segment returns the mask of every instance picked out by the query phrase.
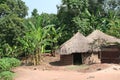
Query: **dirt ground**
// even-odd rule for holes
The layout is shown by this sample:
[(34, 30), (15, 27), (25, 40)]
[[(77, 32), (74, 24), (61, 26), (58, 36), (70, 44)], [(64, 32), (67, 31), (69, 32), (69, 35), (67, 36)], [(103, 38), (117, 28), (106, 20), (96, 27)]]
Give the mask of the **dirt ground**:
[(58, 55), (55, 57), (46, 56), (45, 59), (44, 64), (43, 64), (39, 66), (21, 66), (14, 69), (12, 70), (14, 71), (16, 75), (15, 76), (15, 80), (119, 80), (120, 78), (120, 65), (116, 64), (100, 64), (84, 65), (75, 66), (73, 65), (67, 65), (61, 66), (59, 62), (59, 55)]

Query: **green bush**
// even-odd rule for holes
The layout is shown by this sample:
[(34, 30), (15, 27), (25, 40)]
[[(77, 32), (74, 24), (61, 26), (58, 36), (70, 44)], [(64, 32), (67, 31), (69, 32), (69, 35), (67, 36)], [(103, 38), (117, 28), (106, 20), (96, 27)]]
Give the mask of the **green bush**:
[(7, 59), (0, 59), (0, 71), (7, 71), (11, 69), (11, 66), (9, 62), (7, 61), (5, 60)]
[(18, 59), (14, 58), (6, 58), (6, 59), (10, 64), (12, 67), (16, 67), (20, 65), (21, 63)]
[(16, 67), (20, 65), (20, 61), (18, 59), (14, 58), (4, 58), (0, 59), (0, 71), (7, 71), (14, 67)]
[(14, 75), (15, 74), (9, 71), (4, 71), (0, 73), (0, 80), (13, 80)]
[(18, 59), (14, 58), (3, 58), (1, 59), (0, 60), (0, 80), (13, 80), (14, 74), (11, 72), (9, 71), (14, 67), (16, 67), (20, 65), (20, 61)]

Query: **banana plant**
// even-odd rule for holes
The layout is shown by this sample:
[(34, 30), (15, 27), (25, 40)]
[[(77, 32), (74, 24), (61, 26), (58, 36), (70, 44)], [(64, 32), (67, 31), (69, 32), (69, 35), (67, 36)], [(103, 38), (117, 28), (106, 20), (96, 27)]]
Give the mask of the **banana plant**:
[(28, 25), (24, 25), (27, 31), (24, 36), (23, 38), (18, 38), (18, 40), (23, 47), (22, 46), (22, 50), (27, 54), (25, 55), (32, 55), (33, 59), (34, 66), (35, 65), (41, 64), (38, 62), (42, 61), (42, 57), (41, 54), (44, 53), (45, 49), (47, 45), (50, 45), (50, 43), (52, 40), (53, 39), (50, 40), (49, 36), (48, 38), (49, 34), (49, 33), (51, 29), (50, 29), (52, 25), (47, 26), (43, 27), (39, 26), (39, 22), (36, 22), (35, 26), (32, 22), (29, 22)]

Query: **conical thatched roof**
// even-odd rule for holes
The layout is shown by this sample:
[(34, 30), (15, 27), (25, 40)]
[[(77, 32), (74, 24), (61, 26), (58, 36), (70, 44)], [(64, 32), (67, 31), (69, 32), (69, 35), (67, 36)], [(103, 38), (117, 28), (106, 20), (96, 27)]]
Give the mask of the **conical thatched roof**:
[(83, 53), (88, 51), (89, 49), (88, 41), (87, 40), (81, 33), (77, 32), (72, 38), (67, 41), (62, 45), (61, 44), (60, 51), (61, 56), (62, 55), (66, 55), (74, 53)]
[(90, 35), (89, 34), (86, 38), (88, 39), (90, 46), (91, 50), (89, 51), (101, 51), (101, 48), (102, 46), (113, 45), (116, 43), (120, 43), (120, 39), (118, 39), (112, 36), (106, 34), (98, 30), (93, 31)]
[(120, 39), (114, 37), (106, 34), (98, 30), (93, 31), (90, 35), (89, 34), (86, 38), (88, 39), (89, 43), (92, 43), (93, 41), (98, 39), (103, 40), (107, 43), (120, 43)]

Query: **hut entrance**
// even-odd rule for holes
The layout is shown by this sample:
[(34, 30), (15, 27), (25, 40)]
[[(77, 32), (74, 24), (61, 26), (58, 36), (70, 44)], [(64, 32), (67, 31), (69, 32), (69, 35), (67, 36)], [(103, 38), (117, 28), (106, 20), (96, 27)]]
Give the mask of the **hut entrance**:
[(73, 53), (73, 64), (76, 65), (82, 64), (82, 57), (80, 53)]

